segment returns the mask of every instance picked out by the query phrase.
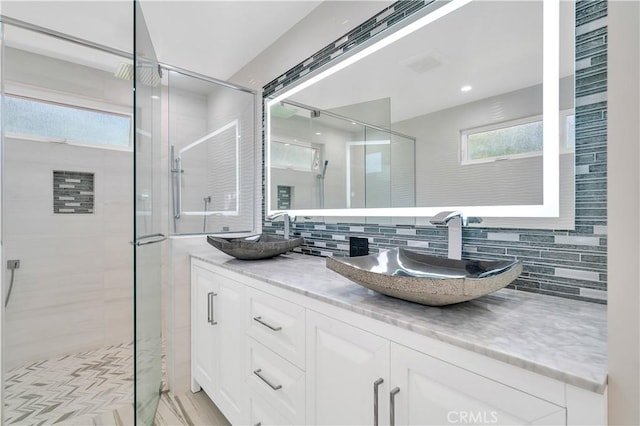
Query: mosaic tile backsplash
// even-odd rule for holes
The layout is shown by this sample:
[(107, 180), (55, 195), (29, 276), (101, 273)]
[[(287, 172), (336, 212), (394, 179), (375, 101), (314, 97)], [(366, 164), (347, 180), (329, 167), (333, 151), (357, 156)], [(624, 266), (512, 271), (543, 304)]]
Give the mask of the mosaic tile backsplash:
[[(607, 191), (607, 0), (583, 0), (576, 2), (576, 59), (575, 76), (576, 82), (575, 231), (483, 228), (465, 228), (463, 232), (463, 258), (486, 259), (518, 259), (524, 262), (524, 273), (508, 287), (520, 290), (606, 304), (607, 272)], [(358, 223), (338, 223), (305, 222), (293, 224), (293, 234), (304, 237), (305, 243), (300, 249), (303, 253), (321, 256), (349, 256), (349, 236), (368, 237), (371, 252), (399, 246), (443, 256), (447, 256), (447, 230), (442, 228), (400, 225), (374, 225)], [(433, 0), (419, 1), (398, 1), (336, 41), (277, 78), (264, 87), (264, 97), (269, 96), (315, 69), (338, 57), (369, 38), (430, 4)], [(265, 222), (263, 227), (265, 233), (282, 233), (282, 222)]]
[(94, 174), (90, 173), (69, 171), (53, 171), (53, 209), (55, 214), (89, 214), (94, 213)]

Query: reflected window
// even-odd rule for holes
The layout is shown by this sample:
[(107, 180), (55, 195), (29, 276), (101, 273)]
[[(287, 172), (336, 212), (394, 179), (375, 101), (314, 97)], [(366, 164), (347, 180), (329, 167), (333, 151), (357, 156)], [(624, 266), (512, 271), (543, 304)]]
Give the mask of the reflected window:
[[(507, 159), (523, 158), (542, 155), (543, 147), (543, 123), (541, 115), (518, 120), (461, 131), (461, 164), (472, 164)], [(573, 110), (565, 110), (560, 112), (560, 153), (574, 152), (575, 144), (575, 114)]]
[(461, 163), (465, 164), (515, 158), (520, 158), (538, 155), (542, 155), (543, 143), (543, 126), (542, 117), (534, 117), (528, 119), (513, 121), (485, 127), (461, 131)]
[(79, 144), (124, 148), (129, 148), (131, 144), (131, 117), (127, 115), (95, 110), (28, 98), (5, 95), (3, 105), (4, 124), (7, 133), (22, 136), (58, 140)]
[(316, 148), (289, 143), (273, 141), (271, 145), (271, 166), (277, 168), (311, 172), (319, 170), (319, 154)]

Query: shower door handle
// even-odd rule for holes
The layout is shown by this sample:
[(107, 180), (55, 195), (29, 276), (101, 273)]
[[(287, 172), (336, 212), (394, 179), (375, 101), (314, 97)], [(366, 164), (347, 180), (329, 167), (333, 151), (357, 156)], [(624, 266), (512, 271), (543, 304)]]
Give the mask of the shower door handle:
[(152, 234), (143, 236), (138, 239), (135, 240), (135, 245), (140, 246), (152, 244), (161, 242), (167, 239), (167, 236), (163, 234), (159, 233), (155, 234)]

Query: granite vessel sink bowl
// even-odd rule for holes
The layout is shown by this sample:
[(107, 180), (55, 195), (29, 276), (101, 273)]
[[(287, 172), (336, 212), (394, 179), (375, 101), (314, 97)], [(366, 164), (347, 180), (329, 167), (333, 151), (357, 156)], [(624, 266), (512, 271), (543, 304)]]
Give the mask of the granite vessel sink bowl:
[(365, 287), (390, 296), (426, 305), (438, 306), (462, 302), (477, 298), (505, 287), (519, 276), (522, 271), (521, 261), (490, 261), (456, 260), (424, 254), (401, 248), (395, 248), (383, 252), (360, 257), (338, 258), (327, 257), (326, 264), (328, 268)]
[(264, 259), (273, 257), (291, 250), (304, 242), (303, 238), (287, 239), (266, 234), (260, 234), (242, 238), (220, 238), (211, 236), (207, 236), (207, 242), (224, 253), (239, 259), (248, 260)]

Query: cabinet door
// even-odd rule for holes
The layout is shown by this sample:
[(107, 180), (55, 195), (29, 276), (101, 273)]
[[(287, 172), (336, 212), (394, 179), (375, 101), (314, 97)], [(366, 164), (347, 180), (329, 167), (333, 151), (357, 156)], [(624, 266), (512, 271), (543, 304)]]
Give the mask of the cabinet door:
[(396, 344), (391, 345), (391, 371), (392, 389), (396, 388), (400, 391), (394, 396), (395, 425), (487, 424), (504, 425), (566, 425), (566, 412), (564, 408), (499, 383), (432, 357)]
[(192, 320), (191, 325), (192, 347), (192, 391), (196, 392), (200, 390), (200, 386), (204, 388), (207, 393), (211, 394), (214, 386), (215, 366), (214, 342), (216, 330), (211, 319), (213, 294), (216, 294), (217, 287), (214, 282), (214, 275), (195, 264), (192, 269)]
[(378, 386), (379, 402), (377, 407), (380, 424), (384, 424), (388, 414), (388, 399), (389, 341), (339, 321), (334, 320), (314, 312), (307, 311), (307, 424), (373, 425), (375, 404), (374, 397), (374, 382), (383, 379)]
[(220, 275), (216, 275), (217, 295), (213, 297), (212, 314), (217, 333), (214, 340), (215, 378), (214, 386), (215, 402), (232, 424), (246, 424), (246, 402), (247, 354), (244, 324), (246, 298), (244, 294), (245, 289), (243, 285)]
[(247, 354), (244, 322), (246, 301), (244, 285), (195, 264), (192, 268), (192, 390), (197, 391), (200, 385), (232, 424), (245, 424), (248, 419), (246, 405), (248, 401), (246, 388), (247, 370)]

